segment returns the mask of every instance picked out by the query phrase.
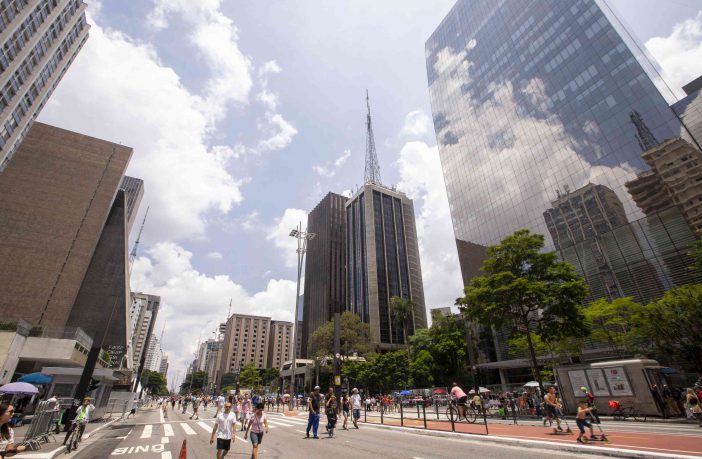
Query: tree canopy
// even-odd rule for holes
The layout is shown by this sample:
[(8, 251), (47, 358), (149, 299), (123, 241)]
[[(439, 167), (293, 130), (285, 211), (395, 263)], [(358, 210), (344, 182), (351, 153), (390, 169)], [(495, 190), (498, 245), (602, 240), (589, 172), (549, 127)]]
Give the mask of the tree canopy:
[(414, 310), (414, 304), (409, 299), (396, 296), (393, 296), (390, 300), (389, 309), (395, 321), (399, 321), (402, 327), (403, 333), (403, 341), (405, 344), (409, 344), (409, 326), (412, 321)]
[[(354, 352), (360, 355), (364, 355), (371, 351), (370, 336), (370, 328), (368, 324), (362, 322), (359, 316), (349, 311), (346, 311), (340, 315), (340, 328), (341, 348), (343, 355), (352, 355)], [(313, 332), (308, 341), (308, 354), (317, 357), (322, 357), (334, 354), (334, 324), (332, 319)]]
[(183, 381), (180, 386), (180, 394), (186, 394), (195, 389), (201, 389), (207, 385), (208, 381), (208, 377), (207, 372), (201, 371), (197, 371), (188, 373)]
[(142, 387), (146, 389), (150, 393), (156, 395), (168, 395), (167, 383), (166, 379), (161, 373), (146, 369), (142, 371), (141, 380)]
[(484, 325), (507, 330), (514, 334), (522, 334), (526, 339), (533, 378), (542, 384), (534, 341), (534, 333), (546, 342), (553, 342), (570, 337), (576, 338), (586, 336), (589, 332), (582, 309), (582, 303), (587, 293), (586, 284), (569, 263), (559, 261), (555, 252), (542, 252), (544, 245), (544, 237), (524, 229), (519, 230), (503, 239), (500, 244), (489, 247), (482, 269), (485, 275), (474, 277), (465, 289), (465, 295), (459, 302), (467, 317)]
[(254, 363), (250, 362), (249, 364), (245, 365), (241, 371), (240, 376), (240, 386), (247, 388), (253, 388), (261, 383), (262, 378), (258, 369)]

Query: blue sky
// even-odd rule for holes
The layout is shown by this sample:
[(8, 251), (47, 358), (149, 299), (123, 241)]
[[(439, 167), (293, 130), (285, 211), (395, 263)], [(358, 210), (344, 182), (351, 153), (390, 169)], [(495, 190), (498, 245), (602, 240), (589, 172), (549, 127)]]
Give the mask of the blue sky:
[[(328, 191), (345, 192), (362, 183), (365, 140), (365, 89), (369, 90), (381, 173), (386, 184), (395, 184), (415, 200), (428, 308), (450, 305), (461, 292), (461, 281), (430, 114), (424, 58), (424, 42), (452, 6), (454, 1), (315, 1), (243, 2), (208, 0), (157, 0), (137, 2), (105, 0), (89, 3), (91, 37), (42, 113), (41, 121), (134, 147), (134, 154), (128, 173), (145, 179), (146, 195), (139, 215), (152, 206), (132, 274), (132, 289), (161, 295), (163, 303), (157, 330), (165, 323), (164, 350), (170, 355), (174, 372), (179, 374), (195, 349), (198, 338), (207, 338), (226, 314), (230, 297), (234, 312), (262, 314), (278, 319), (292, 319), (295, 293), (295, 242), (287, 233)], [(614, 7), (661, 64), (663, 75), (671, 86), (678, 87), (702, 73), (702, 0), (613, 0)]]

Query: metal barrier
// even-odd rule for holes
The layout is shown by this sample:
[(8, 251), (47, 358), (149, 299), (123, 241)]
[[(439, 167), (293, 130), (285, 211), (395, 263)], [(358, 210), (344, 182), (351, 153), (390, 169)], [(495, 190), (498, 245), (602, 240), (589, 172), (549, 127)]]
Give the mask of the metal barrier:
[(50, 437), (54, 438), (54, 431), (59, 415), (59, 411), (55, 404), (48, 401), (40, 401), (32, 418), (27, 432), (24, 437), (23, 442), (36, 442), (40, 444), (41, 442), (48, 443)]

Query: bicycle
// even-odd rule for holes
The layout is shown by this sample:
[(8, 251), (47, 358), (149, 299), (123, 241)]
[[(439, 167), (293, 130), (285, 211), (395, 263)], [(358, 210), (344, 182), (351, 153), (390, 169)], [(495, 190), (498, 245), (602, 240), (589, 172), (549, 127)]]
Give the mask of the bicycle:
[(73, 450), (77, 450), (78, 446), (78, 443), (81, 439), (82, 430), (84, 429), (84, 424), (74, 420), (71, 425), (68, 440), (66, 443), (67, 445), (67, 452), (69, 453)]
[[(462, 421), (459, 415), (458, 402), (455, 400), (451, 400), (449, 405), (446, 410), (446, 414), (447, 418), (453, 421), (457, 420)], [(464, 416), (463, 415), (463, 419), (468, 423), (475, 423), (477, 416), (475, 410), (466, 403), (462, 403)]]
[(638, 410), (633, 407), (626, 407), (622, 405), (616, 401), (610, 401), (609, 405), (613, 410), (610, 415), (612, 416), (614, 421), (625, 421), (629, 418), (631, 418), (635, 421), (645, 422), (647, 419), (647, 415), (641, 415)]

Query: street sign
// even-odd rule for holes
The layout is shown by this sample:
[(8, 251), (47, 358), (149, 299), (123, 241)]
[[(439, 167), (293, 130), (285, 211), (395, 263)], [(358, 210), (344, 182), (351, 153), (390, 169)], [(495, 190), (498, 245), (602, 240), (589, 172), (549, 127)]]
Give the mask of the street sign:
[(341, 384), (341, 377), (337, 375), (336, 377), (335, 375), (335, 384), (336, 386), (340, 386)]
[(340, 359), (341, 358), (341, 354), (340, 353), (336, 353), (336, 359)]

